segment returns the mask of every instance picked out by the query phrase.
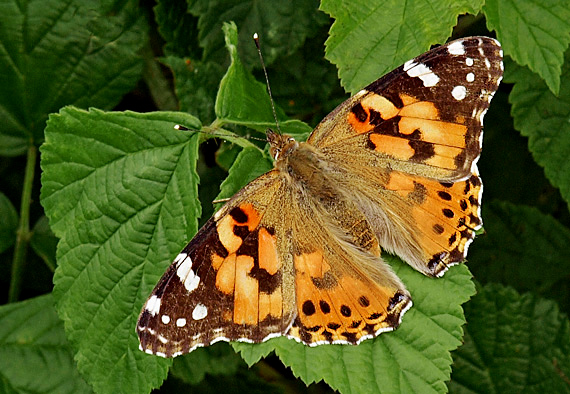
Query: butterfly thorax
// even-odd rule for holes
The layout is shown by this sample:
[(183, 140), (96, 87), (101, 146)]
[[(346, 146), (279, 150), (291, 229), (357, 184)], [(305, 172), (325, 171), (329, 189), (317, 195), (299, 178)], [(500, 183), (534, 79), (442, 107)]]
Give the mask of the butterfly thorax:
[(274, 167), (281, 172), (285, 178), (294, 183), (300, 185), (310, 193), (320, 192), (331, 188), (326, 186), (325, 174), (330, 171), (321, 153), (313, 146), (304, 142), (299, 143), (293, 137), (276, 133), (269, 129), (267, 135), (270, 146), (270, 153), (275, 161)]
[(381, 253), (377, 239), (365, 216), (358, 208), (349, 196), (347, 185), (339, 180), (347, 178), (346, 170), (326, 158), (323, 152), (313, 145), (305, 142), (298, 142), (289, 136), (277, 134), (269, 130), (268, 139), (271, 145), (271, 151), (275, 161), (275, 169), (279, 171), (287, 191), (292, 194), (302, 210), (319, 211), (319, 225), (330, 228), (338, 236), (350, 242), (362, 250), (369, 252), (376, 257)]

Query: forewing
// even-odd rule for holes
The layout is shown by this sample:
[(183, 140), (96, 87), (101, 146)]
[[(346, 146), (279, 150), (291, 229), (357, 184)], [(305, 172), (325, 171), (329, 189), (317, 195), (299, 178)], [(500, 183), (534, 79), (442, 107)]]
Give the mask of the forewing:
[(457, 40), (429, 51), (409, 61), (365, 88), (339, 106), (320, 123), (307, 142), (332, 153), (342, 145), (369, 151), (378, 162), (389, 165), (391, 169), (448, 182), (469, 177), (481, 152), (483, 118), (502, 77), (503, 68), (501, 46), (496, 40), (486, 37), (470, 37)]
[(192, 240), (179, 254), (161, 279), (142, 309), (137, 328), (142, 350), (148, 353), (168, 357), (190, 352), (197, 347), (206, 346), (218, 341), (236, 341), (262, 342), (274, 336), (282, 335), (291, 325), (293, 317), (293, 303), (291, 286), (283, 289), (289, 278), (283, 278), (284, 268), (276, 240), (274, 227), (267, 224), (264, 217), (273, 204), (282, 185), (275, 171), (271, 171), (249, 184), (237, 194), (212, 218), (203, 226)]

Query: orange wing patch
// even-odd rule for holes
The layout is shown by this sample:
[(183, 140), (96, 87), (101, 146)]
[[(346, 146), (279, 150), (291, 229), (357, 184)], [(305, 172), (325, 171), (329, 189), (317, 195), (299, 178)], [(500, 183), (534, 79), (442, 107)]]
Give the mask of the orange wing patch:
[(347, 116), (347, 120), (357, 134), (369, 133), (368, 146), (373, 150), (386, 154), (395, 160), (419, 162), (433, 166), (454, 170), (462, 164), (463, 152), (466, 146), (466, 136), (468, 129), (464, 123), (465, 117), (458, 116), (452, 121), (447, 121), (442, 119), (435, 103), (427, 101), (421, 101), (407, 94), (401, 93), (398, 97), (397, 104), (378, 94), (368, 92), (367, 96), (352, 107)]
[(233, 298), (233, 315), (227, 314), (223, 316), (240, 325), (256, 325), (261, 321), (267, 318), (280, 318), (283, 313), (283, 299), (281, 281), (281, 273), (282, 265), (278, 255), (275, 237), (272, 230), (265, 227), (259, 226), (261, 218), (257, 210), (250, 204), (243, 204), (232, 210), (216, 224), (219, 239), (225, 250), (214, 252), (212, 256), (212, 266), (216, 273), (215, 286), (220, 292)]
[(390, 180), (386, 185), (386, 189), (395, 191), (410, 202), (412, 216), (417, 227), (416, 237), (421, 249), (425, 253), (424, 258), (427, 263), (428, 273), (434, 276), (440, 276), (444, 273), (448, 266), (464, 260), (468, 247), (475, 235), (475, 230), (481, 227), (480, 200), (482, 185), (477, 173), (473, 173), (468, 179), (454, 183), (443, 183), (420, 177), (416, 177), (394, 171), (390, 175)]
[(323, 256), (321, 251), (293, 256), (296, 273), (296, 280), (295, 284), (298, 316), (287, 335), (308, 344), (337, 343), (350, 343), (355, 344), (365, 339), (373, 337), (384, 331), (392, 330), (399, 325), (400, 317), (411, 305), (410, 298), (397, 290), (381, 287), (368, 278), (344, 275), (339, 277), (332, 272), (330, 265)]
[(234, 233), (234, 229), (239, 228), (246, 229), (251, 232), (259, 225), (260, 218), (259, 214), (251, 204), (244, 204), (239, 207), (232, 210), (230, 214), (224, 217), (217, 225), (217, 229), (220, 240), (230, 254), (235, 253), (242, 244), (242, 238), (238, 235)]

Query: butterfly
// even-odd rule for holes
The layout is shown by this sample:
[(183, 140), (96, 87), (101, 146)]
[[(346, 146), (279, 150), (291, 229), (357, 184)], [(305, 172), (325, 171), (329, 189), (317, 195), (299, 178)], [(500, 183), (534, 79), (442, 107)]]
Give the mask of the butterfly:
[(272, 131), (266, 133), (275, 168), (251, 182), (233, 196), (198, 232), (190, 242), (176, 257), (143, 306), (136, 328), (143, 351), (165, 357), (176, 356), (219, 341), (261, 342), (284, 335), (310, 346), (325, 344), (356, 344), (398, 327), (404, 314), (412, 305), (411, 295), (402, 282), (382, 259), (381, 250), (395, 254), (418, 271), (428, 276), (439, 277), (451, 266), (465, 260), (469, 244), (482, 224), (480, 210), (482, 187), (476, 164), (481, 152), (483, 119), (503, 74), (502, 52), (499, 42), (488, 37), (467, 37), (435, 48), (409, 61), (371, 84), (341, 104), (322, 120), (305, 143)]

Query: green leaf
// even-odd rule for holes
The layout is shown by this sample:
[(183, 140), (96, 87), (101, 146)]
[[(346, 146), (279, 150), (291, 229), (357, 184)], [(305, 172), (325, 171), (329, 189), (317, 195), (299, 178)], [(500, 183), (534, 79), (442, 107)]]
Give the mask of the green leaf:
[[(275, 101), (284, 109), (289, 116), (302, 120), (311, 125), (315, 125), (319, 122), (341, 102), (349, 97), (340, 85), (337, 68), (324, 57), (325, 51), (324, 43), (328, 37), (327, 29), (321, 28), (317, 36), (306, 41), (304, 45), (294, 53), (286, 57), (280, 57), (268, 70), (269, 79)], [(258, 78), (263, 74), (257, 72)]]
[[(21, 136), (15, 136), (4, 134), (0, 134), (0, 156), (7, 156), (9, 157), (14, 156), (18, 156), (26, 153), (29, 143), (28, 139)], [(0, 129), (0, 133), (3, 133), (4, 131)], [(0, 107), (0, 113), (2, 113), (2, 109)]]
[(466, 328), (465, 344), (453, 353), (454, 365), (452, 380), (449, 385), (450, 393), (500, 393), (504, 392), (531, 393), (570, 393), (570, 326), (567, 316), (560, 313), (555, 303), (530, 294), (520, 295), (513, 290), (497, 284), (489, 284), (481, 289), (478, 295), (466, 304), (465, 311), (469, 324)]
[(42, 216), (36, 223), (33, 228), (30, 240), (30, 245), (35, 252), (41, 257), (49, 268), (53, 271), (55, 271), (56, 265), (56, 251), (58, 240), (52, 231), (49, 225), (49, 222), (46, 216)]
[(16, 232), (18, 225), (18, 214), (11, 202), (1, 191), (0, 194), (0, 218), (2, 218), (0, 221), (0, 254), (13, 245), (16, 239)]
[(486, 16), (489, 28), (497, 31), (497, 35), (506, 53), (512, 57), (517, 63), (527, 66), (543, 78), (551, 91), (557, 96), (560, 89), (560, 83), (561, 67), (564, 61), (564, 54), (570, 42), (570, 3), (566, 0), (487, 0), (483, 9)]
[(570, 230), (550, 216), (541, 213), (537, 208), (520, 206), (504, 202), (494, 202), (483, 206), (483, 214), (485, 226), (485, 235), (478, 238), (470, 250), (469, 265), (477, 279), (484, 283), (491, 282), (498, 282), (514, 287), (519, 291), (533, 290), (542, 293), (547, 294), (557, 282), (567, 283), (567, 279), (570, 274), (570, 261), (568, 257), (567, 248), (570, 243)]
[(479, 0), (452, 1), (440, 0), (424, 0), (404, 3), (400, 0), (391, 0), (380, 2), (372, 2), (364, 0), (323, 0), (320, 8), (336, 20), (330, 30), (330, 36), (326, 42), (326, 57), (338, 67), (342, 86), (348, 91), (354, 93), (410, 59), (426, 51), (431, 45), (444, 42), (451, 35), (452, 29), (456, 24), (458, 15), (469, 12), (476, 13), (483, 3)]
[(202, 381), (207, 374), (214, 376), (225, 375), (233, 375), (237, 372), (239, 367), (245, 365), (243, 361), (232, 349), (227, 343), (219, 343), (209, 347), (197, 349), (191, 353), (175, 359), (171, 371), (172, 375), (190, 384), (196, 384)]
[(259, 65), (259, 58), (251, 37), (256, 31), (259, 35), (266, 64), (271, 64), (277, 57), (293, 53), (306, 39), (314, 34), (319, 27), (327, 23), (327, 17), (318, 11), (318, 0), (277, 1), (229, 0), (194, 0), (190, 2), (190, 12), (199, 17), (198, 27), (200, 44), (204, 49), (204, 58), (219, 62), (228, 57), (224, 48), (224, 38), (221, 32), (223, 23), (232, 21), (240, 27), (239, 43), (240, 51), (246, 64)]
[(237, 343), (233, 345), (250, 365), (273, 350), (286, 366), (290, 367), (295, 375), (308, 384), (322, 379), (334, 389), (344, 393), (397, 393), (404, 392), (433, 393), (446, 391), (445, 381), (449, 380), (452, 360), (449, 352), (460, 346), (463, 332), (461, 327), (465, 322), (461, 305), (469, 299), (475, 292), (470, 273), (464, 265), (453, 267), (441, 278), (437, 279), (425, 277), (396, 258), (385, 256), (413, 296), (414, 306), (404, 315), (402, 325), (394, 332), (384, 333), (375, 339), (365, 341), (357, 346), (336, 345), (309, 347), (285, 338), (277, 338), (260, 345)]
[[(525, 75), (524, 79), (519, 79), (512, 89), (509, 100), (512, 105), (511, 113), (514, 119), (515, 128), (525, 136), (529, 137), (529, 149), (537, 163), (544, 167), (546, 176), (554, 186), (558, 187), (565, 201), (570, 203), (570, 163), (567, 158), (570, 151), (570, 124), (567, 120), (570, 116), (570, 61), (566, 61), (562, 69), (560, 94), (557, 98), (549, 89), (544, 81), (534, 74), (527, 71), (518, 71), (516, 75)], [(566, 57), (570, 60), (570, 52)]]
[(91, 389), (80, 376), (74, 363), (72, 350), (65, 336), (63, 324), (57, 315), (53, 305), (53, 298), (50, 294), (25, 301), (0, 306), (0, 391), (8, 393), (49, 393), (60, 394), (91, 393)]
[(505, 68), (503, 78), (503, 82), (513, 84), (519, 81), (524, 82), (528, 78), (536, 78), (537, 74), (533, 73), (528, 67), (520, 65), (513, 60), (509, 55), (505, 55), (503, 60)]
[(158, 28), (159, 32), (166, 42), (164, 46), (164, 52), (168, 57), (185, 56), (191, 56), (197, 58), (201, 55), (201, 51), (197, 50), (198, 39), (197, 18), (193, 16), (189, 13), (189, 7), (186, 1), (176, 1), (158, 0), (153, 10)]
[[(245, 69), (237, 53), (237, 29), (234, 23), (224, 24), (224, 31), (226, 39), (226, 45), (231, 57), (232, 62), (221, 82), (215, 105), (215, 111), (219, 124), (230, 123), (247, 126), (259, 131), (264, 131), (268, 128), (275, 127), (275, 122), (268, 93), (264, 85), (255, 80), (251, 74)], [(295, 120), (280, 121), (286, 118), (282, 110), (277, 107), (276, 112), (282, 129), (287, 133), (297, 136), (306, 136), (312, 129), (302, 122)]]
[(0, 95), (0, 128), (1, 142), (9, 142), (0, 152), (9, 155), (21, 154), (32, 140), (39, 144), (43, 139), (43, 133), (48, 114), (67, 104), (110, 108), (119, 102), (123, 94), (132, 88), (140, 76), (142, 68), (141, 58), (136, 53), (146, 41), (143, 19), (138, 15), (138, 10), (124, 2), (119, 5), (95, 1), (89, 2), (78, 0), (65, 1), (48, 0), (44, 1), (4, 1), (0, 7), (0, 85), (2, 89)]
[(216, 152), (215, 158), (217, 165), (227, 172), (231, 167), (236, 159), (238, 155), (241, 151), (240, 147), (234, 144), (223, 141), (219, 147)]
[(229, 171), (229, 174), (220, 187), (220, 193), (216, 199), (222, 199), (231, 197), (245, 185), (254, 179), (272, 169), (273, 165), (271, 159), (259, 149), (255, 148), (244, 148), (238, 155)]
[[(200, 129), (200, 123), (193, 117), (180, 113), (106, 113), (96, 110), (85, 111), (69, 107), (50, 117), (46, 131), (46, 141), (41, 148), (42, 185), (41, 200), (54, 232), (60, 239), (57, 252), (58, 264), (54, 279), (54, 295), (60, 317), (64, 320), (66, 331), (75, 351), (79, 369), (97, 392), (117, 393), (128, 387), (143, 392), (159, 385), (166, 376), (171, 361), (149, 356), (140, 351), (135, 326), (142, 304), (174, 256), (197, 230), (197, 218), (200, 213), (197, 190), (198, 178), (195, 170), (199, 133), (174, 130), (174, 123)], [(146, 372), (136, 375), (135, 370)]]
[(180, 103), (180, 110), (188, 112), (197, 117), (204, 123), (211, 122), (214, 118), (214, 105), (216, 94), (223, 72), (222, 66), (214, 62), (199, 62), (172, 56), (162, 59), (162, 62), (170, 67), (175, 77), (175, 90)]
[[(498, 199), (517, 204), (535, 205), (545, 212), (553, 212), (559, 209), (560, 202), (564, 207), (565, 203), (560, 197), (558, 192), (550, 184), (544, 175), (544, 171), (534, 160), (528, 149), (528, 139), (520, 135), (519, 131), (515, 130), (510, 112), (511, 107), (508, 102), (509, 92), (500, 89), (494, 96), (488, 112), (485, 117), (483, 151), (480, 159), (477, 164), (484, 184), (483, 202), (483, 209), (490, 200)], [(489, 224), (484, 214), (483, 216), (485, 225)], [(510, 149), (505, 149), (506, 145)], [(524, 67), (529, 73), (528, 68)]]

